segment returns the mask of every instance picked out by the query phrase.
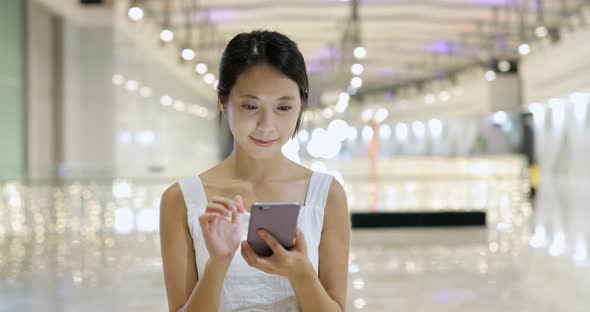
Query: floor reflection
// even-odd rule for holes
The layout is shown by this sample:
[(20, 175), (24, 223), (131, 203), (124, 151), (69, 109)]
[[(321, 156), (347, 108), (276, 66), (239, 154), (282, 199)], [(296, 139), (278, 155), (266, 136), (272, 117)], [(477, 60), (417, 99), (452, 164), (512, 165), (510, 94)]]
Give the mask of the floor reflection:
[[(0, 311), (163, 311), (167, 309), (161, 267), (158, 231), (159, 196), (170, 181), (138, 181), (116, 180), (66, 183), (59, 185), (27, 185), (16, 182), (0, 184)], [(500, 200), (487, 211), (492, 215), (486, 228), (355, 230), (352, 237), (348, 306), (349, 311), (587, 311), (590, 307), (585, 293), (590, 287), (590, 270), (586, 257), (574, 264), (570, 256), (551, 256), (551, 246), (555, 244), (554, 226), (546, 226), (544, 245), (534, 245), (536, 235), (531, 239), (532, 207), (526, 202)], [(575, 219), (584, 215), (582, 203), (568, 206), (576, 218), (565, 217), (568, 222), (562, 222), (564, 247), (569, 245), (572, 232), (585, 234), (583, 222)], [(542, 220), (553, 220), (540, 210), (534, 217)], [(562, 255), (569, 255), (565, 247)]]

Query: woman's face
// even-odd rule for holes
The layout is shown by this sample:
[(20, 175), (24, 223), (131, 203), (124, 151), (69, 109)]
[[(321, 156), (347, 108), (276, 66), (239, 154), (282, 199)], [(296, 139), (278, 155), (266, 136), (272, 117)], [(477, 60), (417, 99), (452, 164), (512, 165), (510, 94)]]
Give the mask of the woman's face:
[(241, 74), (230, 92), (226, 105), (221, 104), (228, 122), (236, 144), (251, 157), (262, 159), (272, 158), (281, 152), (281, 148), (293, 135), (301, 108), (301, 100), (298, 85), (279, 71), (266, 64), (262, 64), (253, 66)]

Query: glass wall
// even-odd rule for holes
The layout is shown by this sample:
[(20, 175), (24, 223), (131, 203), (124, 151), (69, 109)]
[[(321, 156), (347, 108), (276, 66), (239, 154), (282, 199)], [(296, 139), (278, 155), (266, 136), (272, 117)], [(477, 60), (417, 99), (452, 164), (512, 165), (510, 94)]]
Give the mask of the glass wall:
[(19, 177), (24, 176), (25, 166), (25, 155), (24, 144), (25, 140), (24, 125), (24, 97), (23, 93), (24, 85), (24, 66), (23, 59), (24, 55), (23, 34), (23, 1), (17, 0), (7, 0), (0, 2), (0, 147), (0, 178)]

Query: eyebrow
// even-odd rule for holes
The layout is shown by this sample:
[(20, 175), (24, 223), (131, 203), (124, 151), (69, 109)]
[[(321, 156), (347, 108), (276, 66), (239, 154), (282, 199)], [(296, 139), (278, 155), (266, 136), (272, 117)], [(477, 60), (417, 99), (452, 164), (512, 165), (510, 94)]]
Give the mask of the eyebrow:
[[(245, 98), (257, 100), (260, 100), (260, 98), (254, 95), (249, 94), (241, 96), (241, 98)], [(291, 101), (295, 100), (295, 98), (291, 96), (284, 96), (279, 99), (279, 101), (281, 101), (286, 100)]]

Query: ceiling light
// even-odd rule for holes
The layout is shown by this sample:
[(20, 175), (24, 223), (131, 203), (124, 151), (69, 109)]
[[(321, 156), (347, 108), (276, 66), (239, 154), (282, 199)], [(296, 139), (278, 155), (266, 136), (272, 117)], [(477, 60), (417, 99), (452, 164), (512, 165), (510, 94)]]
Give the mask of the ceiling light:
[(165, 29), (161, 31), (160, 35), (160, 39), (165, 42), (169, 42), (173, 40), (174, 36), (173, 32), (167, 29)]
[(171, 97), (167, 95), (165, 95), (161, 97), (161, 104), (166, 107), (172, 105), (173, 101)]
[(354, 75), (358, 75), (357, 76), (362, 74), (364, 70), (364, 68), (362, 64), (355, 64), (351, 66), (351, 71)]
[(144, 15), (144, 13), (142, 9), (134, 6), (135, 7), (131, 7), (128, 11), (128, 15), (130, 19), (134, 21), (138, 21), (142, 19)]
[(484, 76), (487, 81), (492, 81), (496, 79), (496, 75), (495, 71), (491, 70), (490, 70), (486, 72)]
[(351, 86), (357, 89), (361, 87), (363, 83), (362, 79), (359, 77), (353, 77), (350, 82)]
[(518, 52), (522, 55), (528, 55), (530, 52), (530, 46), (528, 44), (524, 43), (518, 47)]
[(535, 30), (535, 35), (540, 38), (545, 37), (548, 33), (548, 31), (546, 27), (544, 26), (538, 26)]
[(205, 75), (203, 79), (207, 84), (212, 84), (215, 80), (215, 76), (213, 74), (209, 73)]
[(193, 50), (189, 48), (186, 48), (182, 50), (181, 55), (184, 60), (188, 61), (193, 60), (195, 56), (195, 52)]
[(510, 70), (511, 66), (509, 62), (505, 60), (503, 60), (498, 63), (498, 69), (502, 72), (508, 72)]
[(429, 104), (433, 104), (435, 100), (435, 96), (432, 94), (428, 94), (426, 95), (425, 95), (424, 99), (425, 103)]
[(365, 58), (367, 53), (365, 48), (363, 47), (358, 47), (354, 49), (353, 53), (355, 57), (355, 58), (359, 59), (363, 59)]
[(195, 66), (195, 70), (198, 74), (202, 74), (201, 75), (206, 73), (208, 69), (206, 64), (202, 63), (200, 63)]

